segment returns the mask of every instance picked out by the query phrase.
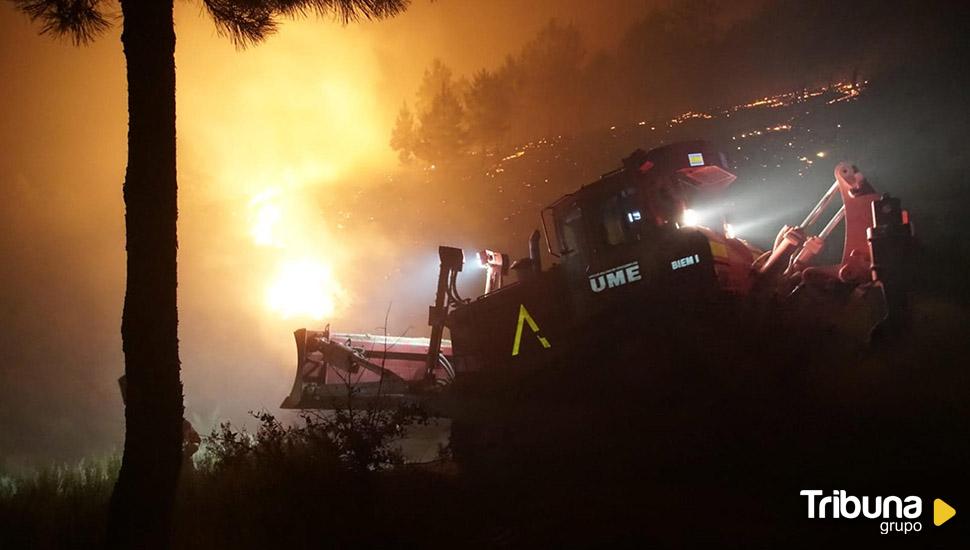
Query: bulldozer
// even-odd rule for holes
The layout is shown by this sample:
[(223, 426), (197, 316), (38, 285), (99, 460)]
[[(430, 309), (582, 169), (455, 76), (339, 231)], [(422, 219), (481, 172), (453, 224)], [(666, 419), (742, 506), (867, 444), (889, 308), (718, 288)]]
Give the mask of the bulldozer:
[[(522, 370), (558, 361), (580, 347), (619, 337), (631, 339), (672, 318), (691, 320), (717, 312), (728, 320), (742, 314), (771, 324), (779, 313), (803, 307), (835, 317), (848, 305), (865, 310), (863, 340), (883, 342), (906, 329), (914, 236), (908, 214), (897, 198), (879, 194), (856, 167), (844, 161), (834, 167), (834, 181), (799, 225), (781, 227), (770, 249), (762, 250), (737, 236), (726, 218), (713, 227), (696, 224), (691, 217), (693, 204), (723, 192), (737, 179), (726, 159), (711, 143), (702, 140), (673, 143), (647, 151), (637, 150), (622, 160), (622, 165), (540, 210), (540, 226), (528, 241), (528, 255), (513, 261), (508, 253), (487, 249), (478, 250), (474, 263), (487, 272), (484, 292), (476, 298), (464, 298), (458, 293), (457, 277), (467, 266), (464, 252), (457, 247), (439, 246), (440, 265), (434, 304), (429, 307), (430, 338), (396, 338), (300, 329), (296, 331), (297, 371), (292, 390), (280, 406), (286, 409), (335, 408), (353, 399), (389, 402), (421, 400), (446, 390), (458, 378), (491, 369)], [(841, 259), (828, 265), (816, 265), (838, 226), (845, 225)], [(811, 232), (836, 198), (843, 204), (816, 234)], [(542, 242), (553, 261), (547, 268), (542, 263)], [(820, 303), (837, 304), (837, 309), (819, 307)]]

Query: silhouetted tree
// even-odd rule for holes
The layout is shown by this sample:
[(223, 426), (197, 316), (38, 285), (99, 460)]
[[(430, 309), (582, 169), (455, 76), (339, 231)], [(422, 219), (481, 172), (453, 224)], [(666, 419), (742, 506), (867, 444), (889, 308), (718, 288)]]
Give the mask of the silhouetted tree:
[(435, 58), (430, 66), (426, 68), (420, 85), (417, 92), (415, 102), (415, 109), (416, 113), (419, 117), (430, 111), (437, 96), (443, 88), (454, 89), (453, 71), (439, 59)]
[(423, 159), (433, 163), (451, 160), (455, 158), (464, 148), (466, 140), (466, 132), (464, 128), (464, 110), (457, 95), (450, 85), (444, 83), (434, 98), (429, 110), (420, 116), (419, 138), (416, 148), (416, 154)]
[(415, 147), (417, 143), (417, 135), (414, 117), (405, 101), (399, 111), (394, 126), (389, 143), (393, 150), (397, 151), (399, 158), (402, 163), (408, 163), (413, 160)]
[[(123, 49), (127, 68), (129, 126), (128, 139), (128, 162), (124, 185), (127, 263), (127, 285), (121, 329), (127, 379), (126, 432), (123, 461), (111, 502), (107, 538), (109, 546), (119, 548), (167, 548), (170, 538), (172, 509), (181, 460), (183, 406), (177, 331), (177, 210), (175, 82), (173, 0), (120, 0)], [(344, 22), (393, 16), (406, 8), (409, 0), (201, 0), (220, 32), (239, 46), (258, 43), (276, 30), (279, 19), (310, 14), (333, 15)], [(111, 25), (105, 0), (14, 0), (17, 7), (41, 25), (41, 32), (71, 36), (76, 46), (94, 39)]]
[(575, 129), (579, 111), (586, 108), (585, 102), (593, 98), (582, 97), (582, 69), (585, 56), (585, 45), (581, 34), (574, 25), (562, 26), (554, 19), (541, 29), (535, 38), (524, 46), (513, 63), (507, 63), (506, 67), (514, 81), (517, 102), (514, 120), (519, 129), (516, 133), (522, 138), (528, 138)]
[(499, 145), (509, 130), (512, 104), (512, 84), (507, 72), (494, 73), (482, 69), (475, 75), (465, 96), (466, 115), (469, 141), (484, 149)]

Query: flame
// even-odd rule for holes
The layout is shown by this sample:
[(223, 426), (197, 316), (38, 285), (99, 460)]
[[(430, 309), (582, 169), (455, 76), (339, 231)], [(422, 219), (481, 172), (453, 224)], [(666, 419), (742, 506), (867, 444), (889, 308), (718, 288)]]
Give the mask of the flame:
[(307, 192), (302, 186), (294, 185), (285, 191), (279, 187), (271, 186), (254, 195), (249, 202), (251, 211), (249, 233), (255, 246), (265, 250), (268, 255), (265, 259), (277, 268), (264, 289), (266, 307), (283, 318), (306, 317), (317, 320), (334, 315), (339, 307), (347, 303), (347, 293), (335, 276), (329, 258), (335, 255), (319, 215), (298, 198)]
[(321, 320), (334, 314), (337, 299), (342, 293), (340, 286), (333, 277), (329, 267), (319, 260), (312, 258), (304, 258), (296, 260), (286, 260), (280, 266), (275, 278), (266, 289), (266, 302), (270, 310), (278, 313), (285, 319), (300, 316), (306, 316), (316, 320)]
[(255, 211), (250, 232), (255, 244), (261, 246), (283, 246), (275, 234), (277, 226), (282, 218), (282, 210), (276, 201), (280, 191), (275, 188), (269, 188), (253, 197), (249, 204)]

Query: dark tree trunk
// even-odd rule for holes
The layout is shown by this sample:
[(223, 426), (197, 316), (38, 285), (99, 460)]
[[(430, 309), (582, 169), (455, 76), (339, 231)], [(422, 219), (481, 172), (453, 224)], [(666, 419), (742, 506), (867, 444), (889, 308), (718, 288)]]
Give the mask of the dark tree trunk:
[(177, 239), (176, 232), (177, 212), (175, 86), (173, 0), (122, 0), (123, 29), (122, 38), (127, 68), (129, 125), (128, 162), (124, 186), (127, 263), (127, 285), (121, 329), (127, 379), (126, 432), (122, 467), (111, 501), (107, 536), (108, 546), (116, 548), (166, 548), (170, 541), (172, 511), (181, 461), (183, 403), (177, 333)]

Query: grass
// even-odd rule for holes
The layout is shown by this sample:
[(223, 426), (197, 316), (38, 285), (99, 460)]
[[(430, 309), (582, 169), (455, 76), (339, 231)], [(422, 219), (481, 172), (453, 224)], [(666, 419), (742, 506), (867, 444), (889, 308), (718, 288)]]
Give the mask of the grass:
[(0, 483), (0, 548), (45, 548), (96, 547), (103, 541), (103, 526), (106, 520), (106, 508), (120, 465), (120, 456), (106, 456), (100, 458), (83, 460), (73, 465), (48, 466), (31, 475), (2, 476)]

